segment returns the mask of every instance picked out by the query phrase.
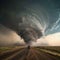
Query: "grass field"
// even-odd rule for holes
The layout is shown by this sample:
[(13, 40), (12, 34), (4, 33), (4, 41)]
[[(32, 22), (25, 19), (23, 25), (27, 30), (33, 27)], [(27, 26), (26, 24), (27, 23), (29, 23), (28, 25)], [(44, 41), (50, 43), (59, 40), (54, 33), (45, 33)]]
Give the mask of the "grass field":
[(42, 47), (37, 47), (39, 48), (48, 50), (60, 53), (60, 46), (40, 46)]
[[(52, 51), (59, 52), (60, 54), (60, 46), (40, 46), (36, 48), (44, 49)], [(21, 48), (19, 47), (24, 48), (23, 46), (16, 46), (14, 47), (0, 47), (0, 52), (2, 52), (14, 49), (15, 48)]]
[(12, 46), (10, 47), (0, 47), (0, 53), (11, 50), (19, 48), (24, 48), (24, 46)]
[(13, 49), (15, 47), (0, 47), (0, 53), (6, 51)]

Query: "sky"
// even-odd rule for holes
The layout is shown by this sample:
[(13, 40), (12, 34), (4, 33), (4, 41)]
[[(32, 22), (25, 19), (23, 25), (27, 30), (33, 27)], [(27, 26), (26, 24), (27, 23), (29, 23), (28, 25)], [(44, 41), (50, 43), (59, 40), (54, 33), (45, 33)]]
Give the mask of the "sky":
[(32, 42), (32, 44), (30, 45), (35, 46), (60, 46), (60, 32), (52, 34), (39, 38), (41, 39), (36, 40), (38, 41), (36, 42)]
[(25, 45), (24, 41), (23, 41), (19, 35), (16, 35), (18, 34), (14, 31), (12, 31), (12, 30), (5, 27), (1, 25), (0, 26), (1, 26), (0, 29), (1, 27), (0, 32), (0, 46), (13, 46), (17, 44), (20, 45)]
[[(58, 34), (59, 36), (60, 30), (60, 0), (12, 0), (14, 1), (10, 0), (0, 0), (0, 37), (2, 36), (1, 40), (0, 41), (1, 41), (5, 42), (3, 41), (6, 40), (6, 44), (7, 43), (8, 43), (7, 41), (10, 41), (9, 43), (12, 42), (12, 38), (14, 39), (14, 40), (13, 44), (16, 40), (16, 44), (18, 41), (22, 41), (23, 38), (23, 43), (25, 42), (26, 44), (30, 44), (32, 41), (37, 42), (39, 38), (40, 43), (41, 42), (40, 44), (50, 45), (52, 44), (48, 43), (53, 41), (54, 42), (53, 39), (49, 38), (51, 37), (54, 36), (52, 37), (58, 36), (57, 38), (56, 41), (60, 40), (58, 38), (59, 37)], [(8, 39), (8, 34), (10, 37), (10, 35), (13, 37), (11, 38), (9, 38)], [(42, 43), (41, 40), (44, 41), (45, 43)], [(12, 34), (16, 34), (12, 36), (11, 34)], [(47, 41), (45, 42), (45, 37)], [(57, 45), (54, 43), (53, 43), (53, 45)], [(4, 39), (2, 38), (5, 37), (6, 39)], [(44, 36), (44, 40), (42, 39)], [(3, 44), (2, 42), (1, 43), (0, 45)], [(16, 39), (14, 37), (15, 35)], [(3, 26), (5, 27), (2, 27)], [(21, 38), (18, 38), (19, 37)], [(60, 41), (59, 42), (60, 44)]]

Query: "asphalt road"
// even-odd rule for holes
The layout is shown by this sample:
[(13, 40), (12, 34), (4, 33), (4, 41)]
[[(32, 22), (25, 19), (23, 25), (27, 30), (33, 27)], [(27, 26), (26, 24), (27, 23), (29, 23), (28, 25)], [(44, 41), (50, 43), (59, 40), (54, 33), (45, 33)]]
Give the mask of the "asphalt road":
[(0, 54), (0, 60), (60, 60), (60, 57), (49, 54), (45, 52), (38, 50), (40, 49), (32, 48), (28, 49), (30, 48), (19, 48), (14, 50), (13, 50)]

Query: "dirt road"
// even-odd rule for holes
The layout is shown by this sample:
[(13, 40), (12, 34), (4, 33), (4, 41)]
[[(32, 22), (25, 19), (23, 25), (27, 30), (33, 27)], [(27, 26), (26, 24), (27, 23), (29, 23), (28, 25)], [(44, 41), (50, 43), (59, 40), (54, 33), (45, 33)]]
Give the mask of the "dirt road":
[(13, 50), (0, 54), (0, 60), (60, 60), (60, 57), (56, 56), (50, 54), (39, 50), (40, 49), (33, 48), (27, 49), (29, 48), (21, 48)]

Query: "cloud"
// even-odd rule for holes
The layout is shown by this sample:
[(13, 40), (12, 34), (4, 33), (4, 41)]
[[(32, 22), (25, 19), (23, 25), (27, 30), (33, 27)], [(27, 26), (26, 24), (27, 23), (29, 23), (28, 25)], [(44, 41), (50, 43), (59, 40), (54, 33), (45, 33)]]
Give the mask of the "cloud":
[[(46, 35), (50, 34), (51, 33), (55, 33), (51, 31), (53, 30), (54, 32), (55, 30), (55, 26), (57, 31), (57, 27), (58, 28), (60, 27), (56, 25), (60, 22), (60, 18), (57, 20), (59, 14), (57, 13), (58, 11), (56, 7), (56, 6), (59, 7), (60, 5), (60, 4), (58, 4), (54, 1), (50, 1), (46, 0), (44, 1), (40, 0), (36, 1), (38, 0), (34, 1), (35, 0), (31, 1), (33, 0), (29, 1), (25, 0), (27, 1), (21, 1), (23, 0), (19, 1), (15, 0), (17, 1), (9, 1), (5, 0), (7, 1), (1, 1), (0, 4), (1, 2), (0, 7), (0, 14), (1, 12), (0, 17), (0, 24), (1, 24), (17, 32), (17, 34), (18, 34), (23, 38), (25, 42), (28, 41), (35, 40), (39, 39), (43, 34)], [(11, 34), (14, 32), (12, 32), (8, 29), (1, 27), (0, 26), (1, 31), (0, 29), (1, 36), (5, 37), (3, 38), (7, 37), (5, 38), (9, 37), (12, 39), (14, 37), (10, 37), (13, 36)], [(28, 31), (25, 29), (29, 28), (29, 30)], [(41, 45), (45, 44), (44, 41)], [(39, 37), (36, 39), (37, 35)], [(44, 32), (47, 31), (47, 34)], [(36, 42), (40, 41), (42, 40), (39, 40)], [(8, 40), (10, 41), (9, 38)], [(15, 34), (15, 32), (13, 33)]]
[(47, 41), (46, 41), (45, 37), (41, 37), (39, 40), (38, 38), (36, 42), (32, 42), (32, 44), (30, 45), (35, 46), (49, 46)]
[(46, 40), (50, 46), (60, 46), (60, 32), (56, 33), (49, 35), (45, 37)]
[[(53, 30), (58, 28), (60, 26), (58, 26), (57, 26), (59, 22), (60, 22), (60, 15), (59, 13), (59, 17), (57, 21), (55, 22), (50, 30), (50, 31), (54, 31)], [(56, 26), (58, 27), (56, 28), (55, 29)]]
[(38, 42), (32, 42), (32, 44), (30, 45), (35, 46), (60, 46), (60, 32), (52, 34), (51, 34), (47, 36), (41, 37), (41, 38), (36, 41)]
[(12, 31), (12, 30), (5, 27), (1, 25), (0, 26), (0, 46), (12, 46), (16, 43), (21, 44), (25, 44), (23, 39), (21, 39), (21, 37), (14, 31)]

